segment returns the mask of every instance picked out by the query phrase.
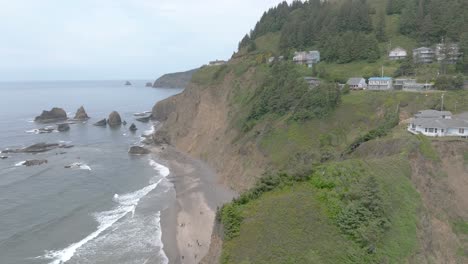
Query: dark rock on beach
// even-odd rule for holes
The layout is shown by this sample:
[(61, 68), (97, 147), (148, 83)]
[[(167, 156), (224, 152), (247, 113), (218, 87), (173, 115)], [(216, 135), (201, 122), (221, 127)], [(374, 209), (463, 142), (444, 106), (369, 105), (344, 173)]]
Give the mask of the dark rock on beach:
[(49, 162), (46, 160), (30, 160), (26, 161), (21, 165), (29, 167), (32, 166), (38, 166), (43, 164), (47, 164)]
[(137, 121), (145, 123), (149, 122), (151, 120), (152, 116), (150, 114), (150, 116), (138, 118), (136, 118)]
[(64, 123), (62, 124), (58, 124), (57, 130), (60, 132), (65, 132), (70, 130), (70, 127), (68, 123)]
[(151, 151), (143, 147), (137, 146), (132, 146), (129, 150), (129, 154), (138, 155), (146, 155), (151, 153)]
[(46, 152), (54, 149), (61, 148), (69, 148), (73, 147), (73, 145), (59, 144), (55, 143), (51, 144), (45, 143), (38, 143), (28, 147), (17, 149), (7, 149), (2, 151), (1, 153), (32, 153), (30, 154)]
[(67, 115), (65, 111), (63, 109), (59, 108), (53, 108), (49, 111), (44, 110), (41, 115), (36, 117), (35, 120), (37, 122), (41, 122), (45, 123), (50, 122), (62, 121), (67, 119)]
[(109, 117), (107, 121), (108, 125), (112, 127), (119, 126), (122, 124), (122, 121), (120, 116), (118, 112), (114, 111), (109, 115)]
[(107, 126), (107, 120), (105, 119), (103, 119), (99, 121), (94, 124), (96, 126), (105, 126), (103, 127)]
[(79, 120), (84, 121), (89, 119), (89, 117), (86, 112), (83, 106), (81, 106), (77, 111), (75, 115), (74, 120)]
[(138, 129), (134, 123), (132, 123), (129, 128), (130, 131), (134, 132), (138, 130)]

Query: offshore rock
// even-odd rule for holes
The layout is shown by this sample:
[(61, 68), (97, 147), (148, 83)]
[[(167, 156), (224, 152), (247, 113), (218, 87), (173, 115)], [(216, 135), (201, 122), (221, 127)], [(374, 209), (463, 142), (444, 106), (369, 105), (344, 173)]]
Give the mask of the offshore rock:
[(35, 120), (37, 122), (41, 122), (45, 123), (50, 122), (62, 121), (67, 119), (67, 115), (66, 113), (63, 109), (54, 107), (49, 111), (44, 110), (41, 115), (36, 117)]

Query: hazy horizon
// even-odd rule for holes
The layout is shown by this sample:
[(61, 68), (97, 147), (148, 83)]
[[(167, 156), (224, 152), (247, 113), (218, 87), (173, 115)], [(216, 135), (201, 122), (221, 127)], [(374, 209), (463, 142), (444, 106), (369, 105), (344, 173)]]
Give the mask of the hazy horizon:
[(152, 80), (166, 73), (184, 71), (199, 67), (211, 60), (230, 58), (241, 38), (251, 29), (266, 10), (283, 1), (279, 0), (251, 1), (244, 0), (236, 1), (230, 0), (224, 1), (204, 0), (195, 2), (184, 0), (140, 0), (130, 1), (118, 0), (114, 1), (108, 0), (97, 1), (87, 0), (76, 2), (53, 0), (38, 1), (28, 0), (7, 1), (0, 0), (1, 7), (0, 14), (0, 33), (5, 41), (0, 43), (0, 82), (23, 81), (45, 81)]

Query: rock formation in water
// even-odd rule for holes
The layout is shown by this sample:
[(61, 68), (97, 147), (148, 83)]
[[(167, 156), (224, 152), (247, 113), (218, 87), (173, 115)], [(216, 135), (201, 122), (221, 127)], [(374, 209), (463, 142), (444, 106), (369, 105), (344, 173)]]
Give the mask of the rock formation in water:
[(150, 115), (146, 117), (136, 118), (137, 121), (145, 123), (149, 122), (152, 118), (152, 115)]
[(123, 123), (122, 122), (121, 118), (118, 112), (114, 111), (109, 115), (107, 122), (109, 126), (114, 127), (119, 126)]
[(38, 143), (28, 147), (17, 149), (7, 149), (2, 151), (1, 153), (32, 153), (30, 154), (46, 152), (54, 149), (61, 148), (70, 148), (74, 146), (72, 145), (61, 144), (55, 143), (50, 144), (46, 143)]
[(24, 162), (21, 164), (24, 166), (30, 167), (31, 166), (38, 166), (43, 164), (47, 164), (48, 162), (48, 160), (28, 160)]
[(96, 126), (103, 126), (103, 127), (107, 126), (107, 120), (105, 119), (103, 119), (99, 121), (94, 124)]
[(138, 129), (134, 123), (132, 123), (129, 128), (130, 131), (134, 132), (138, 130)]
[(65, 111), (63, 109), (54, 107), (49, 111), (44, 110), (41, 115), (36, 117), (35, 120), (37, 122), (44, 122), (42, 123), (51, 122), (62, 121), (67, 119), (67, 115)]
[(138, 155), (146, 155), (151, 153), (151, 151), (143, 147), (137, 146), (132, 146), (129, 150), (129, 154)]
[(153, 84), (151, 82), (147, 82), (145, 86), (146, 87), (153, 87)]
[(68, 123), (64, 123), (62, 124), (58, 124), (57, 130), (60, 132), (65, 132), (70, 130), (70, 127)]
[(1, 160), (8, 159), (8, 156), (0, 156), (0, 158)]
[(75, 120), (77, 120), (84, 121), (89, 119), (89, 117), (86, 112), (83, 106), (81, 106), (76, 112), (74, 119)]
[(132, 85), (131, 82), (127, 81), (125, 83), (126, 86), (131, 86)]

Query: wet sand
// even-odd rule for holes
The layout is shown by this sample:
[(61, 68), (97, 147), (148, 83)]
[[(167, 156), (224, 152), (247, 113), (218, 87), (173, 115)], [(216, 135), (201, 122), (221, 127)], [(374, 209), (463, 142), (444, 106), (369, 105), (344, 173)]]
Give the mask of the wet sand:
[(165, 253), (169, 259), (169, 263), (182, 263), (186, 264), (199, 263), (208, 252), (217, 208), (230, 201), (236, 194), (219, 183), (216, 173), (202, 162), (191, 158), (186, 155), (179, 152), (173, 148), (165, 146), (164, 149), (160, 147), (153, 147), (153, 155), (158, 159), (164, 160), (172, 172), (168, 178), (174, 185), (176, 197), (161, 214), (162, 237)]

